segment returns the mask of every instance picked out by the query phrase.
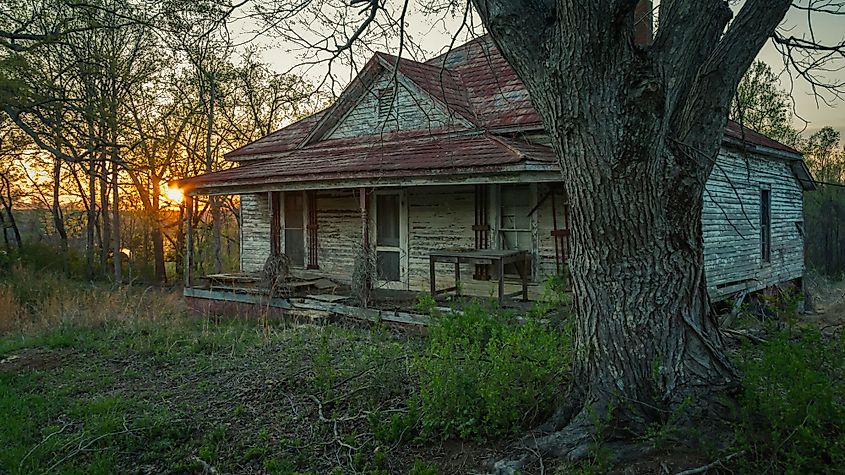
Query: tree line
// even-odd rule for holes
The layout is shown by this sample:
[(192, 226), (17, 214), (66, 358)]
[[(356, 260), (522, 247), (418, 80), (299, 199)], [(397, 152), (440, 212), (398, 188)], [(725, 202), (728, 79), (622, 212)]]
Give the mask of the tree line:
[[(5, 6), (0, 21), (0, 144), (0, 224), (6, 249), (26, 245), (15, 215), (16, 207), (35, 207), (50, 210), (50, 228), (66, 272), (73, 252), (81, 251), (87, 277), (109, 275), (117, 282), (125, 280), (125, 253), (130, 241), (155, 282), (167, 280), (166, 262), (175, 261), (174, 273), (182, 273), (186, 210), (180, 201), (168, 199), (165, 189), (167, 180), (219, 170), (232, 165), (223, 160), (223, 154), (320, 108), (326, 100), (301, 76), (273, 72), (257, 47), (237, 48), (227, 29), (226, 16), (230, 12), (224, 4), (174, 2), (155, 10), (129, 0), (99, 0), (81, 3), (62, 0), (40, 0)], [(196, 238), (207, 243), (203, 266), (218, 273), (224, 268), (225, 240), (237, 239), (235, 233), (225, 231), (238, 225), (238, 206), (232, 198), (215, 197), (192, 201)], [(75, 219), (83, 228), (78, 233), (70, 223)], [(127, 236), (128, 225), (135, 236)]]

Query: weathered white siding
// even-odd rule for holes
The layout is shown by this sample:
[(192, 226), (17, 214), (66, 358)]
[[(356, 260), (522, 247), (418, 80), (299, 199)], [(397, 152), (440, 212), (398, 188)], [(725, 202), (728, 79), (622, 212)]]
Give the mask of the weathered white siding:
[(241, 270), (245, 272), (256, 272), (262, 270), (265, 262), (270, 253), (270, 218), (269, 199), (267, 193), (241, 195), (240, 200), (242, 225), (241, 232), (241, 246), (240, 259)]
[[(708, 286), (713, 297), (742, 289), (757, 290), (803, 276), (804, 268), (803, 250), (804, 244), (799, 226), (803, 224), (803, 199), (802, 190), (786, 162), (739, 154), (723, 150), (706, 185), (702, 222), (705, 251), (705, 267)], [(761, 215), (760, 201), (762, 188), (771, 189), (771, 262), (763, 262), (760, 231)]]
[(321, 273), (335, 277), (343, 281), (349, 281), (353, 274), (355, 258), (360, 245), (362, 228), (357, 190), (321, 191), (317, 193), (318, 251), (318, 263)]
[[(426, 129), (436, 129), (451, 124), (453, 120), (438, 106), (428, 97), (405, 86), (402, 81), (395, 81), (392, 75), (384, 74), (374, 82), (371, 89), (362, 94), (360, 101), (345, 115), (327, 136), (329, 139), (346, 138), (358, 136), (392, 132), (403, 130)], [(396, 94), (388, 97), (387, 101), (392, 101), (389, 114), (384, 116), (380, 115), (378, 95), (379, 91), (391, 87)]]
[[(475, 223), (475, 192), (473, 186), (434, 186), (411, 188), (407, 193), (409, 208), (408, 214), (409, 226), (409, 279), (411, 289), (428, 290), (430, 287), (430, 275), (429, 254), (434, 251), (450, 249), (472, 249), (476, 243), (472, 227)], [(454, 264), (438, 264), (436, 269), (439, 288), (454, 286)], [(461, 268), (462, 280), (469, 281), (474, 271), (472, 266), (466, 265)]]
[[(717, 297), (741, 289), (756, 290), (800, 277), (804, 272), (803, 241), (799, 227), (803, 217), (802, 191), (786, 162), (755, 157), (746, 158), (736, 153), (723, 151), (706, 186), (702, 219), (707, 280), (711, 295)], [(408, 282), (411, 290), (429, 290), (429, 255), (432, 251), (448, 249), (472, 249), (475, 244), (472, 227), (475, 219), (474, 186), (465, 185), (415, 187), (404, 190), (407, 207)], [(361, 220), (357, 189), (317, 192), (318, 258), (321, 273), (346, 282), (351, 279), (356, 255), (361, 238)], [(267, 193), (241, 196), (242, 218), (241, 266), (244, 271), (259, 271), (270, 251), (270, 217)], [(534, 259), (534, 283), (540, 283), (556, 271), (551, 198), (547, 197), (537, 208), (532, 217), (535, 248)], [(771, 190), (771, 262), (762, 262), (760, 235), (760, 190), (764, 187)], [(465, 266), (462, 270), (463, 284), (469, 293), (485, 294), (494, 288), (494, 282), (472, 281), (473, 267)], [(491, 247), (496, 248), (496, 226), (498, 214), (495, 186), (490, 186), (488, 219), (491, 224)], [(453, 266), (442, 264), (437, 267), (438, 287), (453, 286)], [(538, 200), (547, 195), (549, 185), (538, 185), (535, 195)], [(557, 195), (558, 207), (563, 200)], [(564, 227), (560, 219), (557, 227)]]

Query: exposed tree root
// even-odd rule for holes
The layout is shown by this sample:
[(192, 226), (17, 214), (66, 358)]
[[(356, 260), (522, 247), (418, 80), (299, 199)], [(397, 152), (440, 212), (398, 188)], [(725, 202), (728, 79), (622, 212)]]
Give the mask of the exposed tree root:
[(517, 458), (497, 461), (492, 468), (492, 472), (497, 475), (509, 475), (521, 472), (524, 467), (537, 461), (540, 457), (545, 455), (573, 462), (585, 460), (592, 456), (599, 444), (608, 454), (611, 462), (618, 463), (639, 459), (651, 453), (654, 449), (648, 444), (622, 440), (605, 440), (592, 412), (584, 408), (573, 417), (572, 405), (559, 410), (540, 430), (558, 425), (568, 417), (568, 422), (563, 427), (538, 437), (534, 434), (522, 439), (519, 445), (528, 452)]

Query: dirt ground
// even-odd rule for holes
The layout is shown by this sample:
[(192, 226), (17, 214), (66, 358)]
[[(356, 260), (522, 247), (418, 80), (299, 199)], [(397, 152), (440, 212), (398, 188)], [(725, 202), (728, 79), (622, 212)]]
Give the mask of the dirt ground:
[(826, 332), (840, 330), (845, 324), (845, 280), (836, 281), (810, 272), (805, 279), (805, 285), (810, 294), (813, 309), (804, 315), (805, 321), (817, 323), (822, 330)]

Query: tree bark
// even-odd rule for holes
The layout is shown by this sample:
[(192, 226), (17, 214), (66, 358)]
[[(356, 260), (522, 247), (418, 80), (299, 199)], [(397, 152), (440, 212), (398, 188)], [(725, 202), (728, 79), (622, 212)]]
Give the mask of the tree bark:
[[(18, 249), (22, 248), (22, 238), (14, 216), (13, 207), (14, 206), (11, 189), (11, 184), (9, 178), (4, 174), (0, 174), (0, 181), (2, 181), (2, 187), (0, 187), (5, 193), (0, 195), (0, 200), (6, 212), (9, 222), (8, 226), (12, 229), (13, 235)], [(4, 239), (6, 230), (4, 227)]]
[(121, 227), (119, 197), (119, 167), (117, 161), (117, 148), (114, 146), (112, 154), (112, 218), (113, 240), (113, 252), (114, 278), (116, 283), (122, 282), (123, 278), (122, 274), (121, 237)]
[(8, 235), (8, 231), (7, 227), (3, 213), (0, 213), (0, 228), (3, 232), (3, 238), (4, 242), (7, 252), (11, 252), (11, 244)]
[(89, 190), (88, 188), (89, 199), (87, 205), (86, 240), (86, 272), (90, 280), (94, 277), (95, 227), (97, 226), (95, 205), (96, 201), (96, 175), (95, 162), (94, 158), (95, 154), (92, 153), (89, 158), (88, 169), (88, 180)]
[(100, 184), (101, 222), (101, 230), (100, 267), (102, 273), (107, 273), (108, 267), (108, 257), (112, 248), (111, 225), (110, 208), (109, 204), (110, 200), (109, 196), (111, 188), (108, 177), (109, 176), (107, 155), (104, 150), (102, 157)]
[(70, 271), (68, 257), (69, 246), (67, 233), (65, 228), (63, 215), (60, 203), (62, 159), (58, 158), (54, 158), (53, 174), (52, 203), (51, 212), (55, 229), (59, 236), (60, 252), (64, 274), (69, 275)]
[(543, 1), (474, 0), (475, 6), (497, 46), (525, 84), (559, 159), (571, 206), (573, 251), (570, 262), (575, 301), (574, 356), (574, 398), (553, 425), (558, 431), (536, 440), (535, 445), (545, 452), (568, 458), (584, 457), (595, 438), (595, 417), (612, 416), (612, 427), (604, 437), (625, 439), (644, 434), (649, 425), (669, 418), (690, 422), (722, 413), (721, 401), (738, 383), (710, 311), (705, 281), (701, 221), (704, 186), (719, 149), (731, 98), (745, 70), (788, 8), (788, 0), (765, 2), (750, 0), (725, 34), (731, 11), (723, 1), (685, 2), (668, 0), (661, 3), (660, 27), (652, 45), (634, 42), (634, 10), (638, 0), (576, 2), (571, 0)]
[[(212, 223), (212, 248), (213, 272), (218, 273), (222, 272), (222, 249), (221, 238), (222, 232), (221, 227), (221, 214), (219, 198), (216, 196), (209, 196), (209, 204), (211, 209)], [(213, 131), (214, 120), (215, 90), (215, 84), (216, 78), (214, 73), (208, 73), (209, 87), (209, 99), (207, 111), (207, 124), (205, 149), (206, 161), (206, 172), (210, 173), (214, 171), (214, 165), (211, 146)]]

